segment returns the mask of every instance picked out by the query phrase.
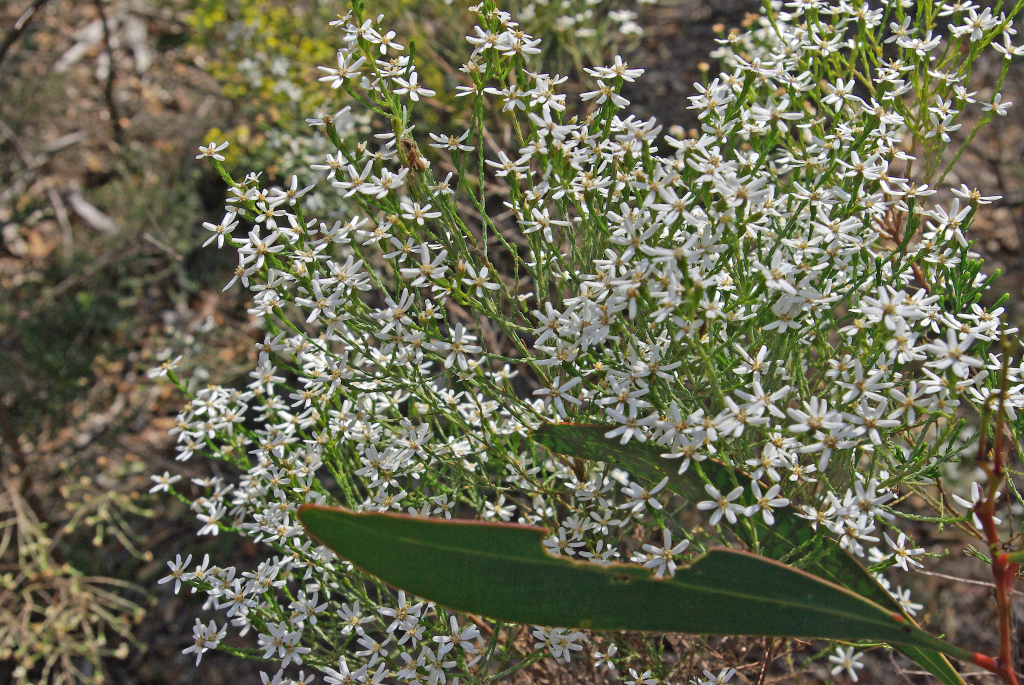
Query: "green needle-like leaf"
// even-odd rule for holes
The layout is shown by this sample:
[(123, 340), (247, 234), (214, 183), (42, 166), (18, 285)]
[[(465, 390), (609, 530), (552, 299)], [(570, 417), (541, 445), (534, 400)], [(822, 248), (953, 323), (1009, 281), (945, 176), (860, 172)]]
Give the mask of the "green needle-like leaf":
[(616, 564), (608, 567), (548, 555), (541, 543), (549, 531), (536, 527), (454, 520), (448, 521), (396, 514), (356, 513), (345, 509), (308, 505), (299, 509), (299, 517), (311, 535), (356, 566), (395, 587), (458, 611), (482, 615), (505, 622), (587, 629), (816, 638), (880, 641), (941, 651), (969, 659), (971, 654), (930, 636), (903, 617), (837, 585), (775, 561), (746, 552), (716, 548), (677, 572), (674, 578), (659, 580), (641, 566)]
[[(738, 484), (743, 485), (749, 496), (751, 476), (714, 459), (692, 463), (686, 472), (679, 475), (677, 462), (660, 457), (666, 450), (658, 446), (634, 441), (622, 445), (618, 440), (603, 437), (611, 426), (562, 424), (544, 424), (530, 435), (532, 439), (556, 453), (589, 461), (608, 461), (638, 477), (657, 482), (667, 476), (669, 481), (666, 487), (688, 500), (696, 502), (707, 499), (704, 485), (709, 482), (722, 492), (728, 492)], [(721, 522), (749, 546), (757, 548), (760, 554), (770, 558), (796, 564), (813, 575), (826, 579), (871, 600), (891, 612), (900, 613), (911, 625), (917, 625), (899, 604), (856, 559), (834, 541), (816, 532), (807, 520), (797, 516), (794, 507), (773, 509), (775, 524), (767, 525), (759, 515), (731, 525)], [(936, 676), (944, 685), (963, 685), (964, 681), (941, 654), (904, 645), (900, 651)], [(749, 498), (740, 502), (749, 504)]]

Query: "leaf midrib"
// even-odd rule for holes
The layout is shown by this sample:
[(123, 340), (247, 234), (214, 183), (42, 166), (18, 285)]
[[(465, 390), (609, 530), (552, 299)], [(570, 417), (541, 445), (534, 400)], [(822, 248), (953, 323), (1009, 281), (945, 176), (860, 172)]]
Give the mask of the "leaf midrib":
[[(419, 549), (439, 550), (464, 556), (475, 557), (543, 569), (546, 563), (563, 563), (576, 565), (581, 572), (593, 573), (598, 577), (602, 576), (601, 569), (610, 568), (588, 569), (589, 565), (548, 555), (547, 559), (533, 557), (525, 559), (521, 557), (489, 551), (471, 550), (448, 543), (440, 543), (435, 540), (428, 544), (418, 539), (391, 534), (384, 536), (378, 532), (355, 525), (363, 530), (375, 533), (382, 542), (389, 541)], [(870, 614), (850, 614), (835, 610), (822, 609), (820, 605), (811, 603), (789, 602), (776, 598), (767, 599), (762, 596), (718, 589), (711, 586), (683, 582), (677, 577), (658, 581), (652, 574), (650, 578), (636, 577), (630, 579), (639, 582), (674, 584), (684, 588), (694, 589), (740, 600), (754, 601), (782, 607), (793, 607), (810, 610), (816, 614), (828, 617), (852, 618), (867, 624), (893, 629), (892, 623)], [(888, 617), (891, 613), (871, 600), (858, 595), (843, 587), (836, 585), (837, 589), (853, 596), (871, 606), (865, 608), (872, 608)], [(631, 570), (636, 567), (618, 563), (618, 567)], [(683, 567), (689, 571), (696, 561)], [(542, 540), (538, 539), (538, 543), (542, 545)]]

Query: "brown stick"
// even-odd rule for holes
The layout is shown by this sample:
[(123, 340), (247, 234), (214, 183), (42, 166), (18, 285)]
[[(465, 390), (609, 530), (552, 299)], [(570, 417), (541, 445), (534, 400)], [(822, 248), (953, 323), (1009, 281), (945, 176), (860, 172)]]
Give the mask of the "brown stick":
[(107, 106), (113, 129), (115, 141), (120, 145), (124, 144), (125, 132), (121, 124), (119, 112), (114, 97), (113, 89), (115, 77), (115, 60), (107, 18), (103, 5), (104, 0), (93, 0), (102, 25), (105, 48), (109, 63), (104, 91)]
[(765, 680), (768, 671), (774, 659), (774, 652), (777, 642), (774, 638), (766, 637), (765, 640), (766, 646), (766, 650), (761, 670), (760, 670), (756, 685), (764, 685)]
[(0, 63), (2, 63), (8, 51), (24, 32), (34, 16), (49, 0), (35, 0), (32, 5), (28, 8), (24, 12), (15, 23), (12, 29), (8, 32), (0, 46)]

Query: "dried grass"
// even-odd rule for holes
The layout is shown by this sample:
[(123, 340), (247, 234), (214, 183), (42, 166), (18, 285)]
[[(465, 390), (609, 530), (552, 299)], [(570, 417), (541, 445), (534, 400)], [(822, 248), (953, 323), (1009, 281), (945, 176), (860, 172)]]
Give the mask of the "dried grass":
[(19, 491), (20, 481), (3, 476), (0, 480), (0, 624), (0, 659), (18, 662), (13, 674), (14, 684), (34, 684), (71, 685), (103, 682), (103, 658), (126, 658), (134, 640), (131, 629), (144, 615), (144, 608), (124, 595), (142, 590), (121, 580), (83, 575), (67, 563), (61, 563), (54, 555), (54, 541), (48, 536), (35, 513)]

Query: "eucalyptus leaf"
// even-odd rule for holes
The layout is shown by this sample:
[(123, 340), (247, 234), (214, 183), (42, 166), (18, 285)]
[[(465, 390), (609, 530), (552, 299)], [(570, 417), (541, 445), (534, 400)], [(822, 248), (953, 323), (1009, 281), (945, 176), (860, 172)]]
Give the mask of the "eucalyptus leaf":
[[(660, 446), (632, 441), (624, 445), (618, 440), (604, 437), (611, 425), (545, 424), (530, 434), (532, 439), (555, 453), (589, 461), (604, 461), (612, 463), (637, 477), (656, 482), (667, 476), (669, 481), (666, 487), (686, 499), (694, 502), (707, 499), (704, 485), (709, 482), (722, 492), (727, 492), (742, 484), (749, 505), (751, 476), (714, 458), (692, 463), (684, 473), (678, 473), (679, 462), (661, 457), (666, 450)], [(769, 558), (794, 563), (815, 576), (828, 580), (871, 600), (891, 612), (898, 613), (912, 625), (917, 625), (900, 605), (851, 554), (813, 528), (808, 520), (799, 517), (792, 506), (773, 509), (775, 524), (769, 525), (759, 516), (743, 519), (732, 525), (722, 522), (747, 545)], [(964, 681), (941, 654), (905, 645), (900, 650), (946, 685), (963, 685)]]
[(580, 563), (547, 554), (542, 544), (549, 531), (531, 526), (415, 517), (401, 514), (357, 513), (341, 508), (307, 505), (299, 509), (299, 518), (313, 537), (359, 568), (393, 586), (452, 609), (506, 622), (582, 629), (815, 638), (880, 641), (946, 653), (969, 660), (971, 653), (932, 637), (900, 615), (831, 582), (752, 553), (715, 547), (670, 578), (657, 579), (647, 570), (637, 565)]

